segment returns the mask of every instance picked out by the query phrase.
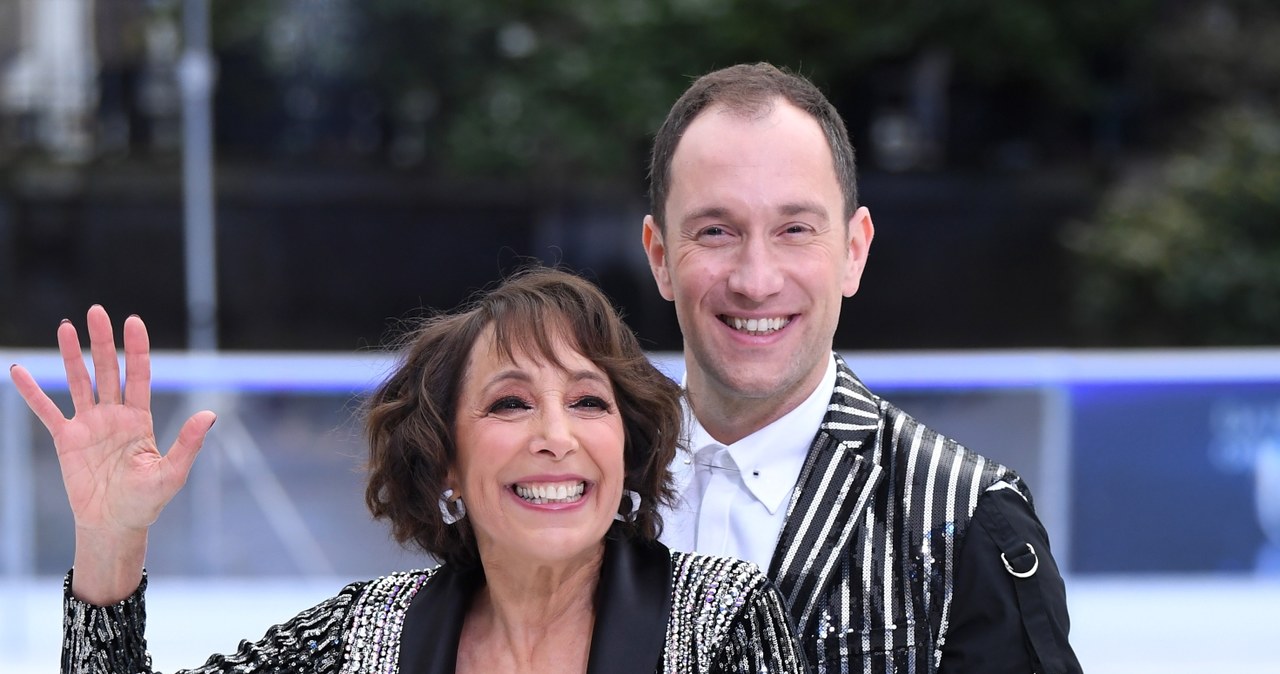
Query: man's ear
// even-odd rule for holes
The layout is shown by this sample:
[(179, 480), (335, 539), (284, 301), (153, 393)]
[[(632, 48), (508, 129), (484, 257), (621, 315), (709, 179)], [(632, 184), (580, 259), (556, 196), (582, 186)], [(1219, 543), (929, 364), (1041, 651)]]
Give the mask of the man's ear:
[(846, 297), (851, 297), (858, 291), (860, 280), (865, 268), (870, 246), (874, 235), (874, 226), (869, 211), (866, 207), (859, 207), (847, 223), (848, 253), (846, 262), (845, 277), (842, 284), (842, 294)]
[(662, 232), (652, 215), (646, 215), (643, 222), (642, 240), (651, 270), (659, 291), (663, 298), (669, 301), (673, 301), (674, 297), (666, 256), (667, 253)]

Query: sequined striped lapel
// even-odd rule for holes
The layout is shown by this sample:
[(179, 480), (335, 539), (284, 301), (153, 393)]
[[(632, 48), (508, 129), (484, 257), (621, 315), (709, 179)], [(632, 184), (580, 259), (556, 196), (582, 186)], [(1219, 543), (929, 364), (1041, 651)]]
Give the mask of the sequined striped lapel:
[(825, 595), (824, 591), (851, 542), (851, 536), (882, 476), (882, 467), (869, 459), (867, 450), (874, 442), (879, 419), (876, 401), (839, 357), (837, 361), (837, 381), (827, 413), (807, 457), (788, 508), (788, 512), (768, 574), (779, 588), (801, 633), (811, 633), (816, 608)]

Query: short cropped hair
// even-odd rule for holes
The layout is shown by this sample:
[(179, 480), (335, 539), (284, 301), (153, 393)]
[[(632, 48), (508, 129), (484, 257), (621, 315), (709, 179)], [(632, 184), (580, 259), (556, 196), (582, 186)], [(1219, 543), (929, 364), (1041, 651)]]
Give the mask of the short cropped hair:
[(448, 564), (472, 564), (479, 561), (474, 532), (467, 517), (450, 526), (444, 523), (437, 503), (446, 487), (446, 475), (457, 459), (456, 423), (458, 400), (473, 346), (487, 329), (492, 328), (496, 347), (507, 360), (520, 353), (562, 367), (554, 352), (557, 337), (601, 369), (611, 382), (624, 428), (624, 489), (638, 492), (642, 502), (634, 520), (613, 525), (622, 536), (656, 540), (663, 526), (659, 508), (673, 503), (674, 491), (669, 465), (676, 453), (682, 426), (682, 389), (654, 366), (604, 294), (593, 284), (568, 272), (544, 267), (525, 268), (457, 310), (429, 317), (401, 338), (400, 363), (364, 404), (365, 434), (370, 447), (365, 502), (375, 518), (388, 520), (395, 539), (403, 545), (415, 546)]
[(678, 145), (688, 127), (703, 111), (717, 104), (724, 106), (729, 112), (746, 117), (766, 116), (779, 97), (812, 116), (821, 128), (832, 153), (836, 177), (840, 185), (844, 202), (844, 221), (848, 222), (858, 207), (855, 153), (843, 119), (821, 91), (805, 77), (766, 63), (735, 65), (706, 74), (694, 81), (675, 103), (654, 138), (649, 169), (651, 214), (661, 229), (665, 230), (665, 208), (671, 187), (671, 165)]

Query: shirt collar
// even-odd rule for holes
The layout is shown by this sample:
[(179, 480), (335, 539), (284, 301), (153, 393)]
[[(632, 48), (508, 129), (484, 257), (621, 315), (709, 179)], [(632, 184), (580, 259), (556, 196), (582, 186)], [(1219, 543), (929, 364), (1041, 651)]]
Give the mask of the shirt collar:
[[(795, 485), (817, 430), (825, 417), (836, 380), (837, 371), (834, 356), (828, 359), (826, 371), (819, 384), (801, 404), (775, 421), (727, 447), (728, 453), (740, 471), (742, 480), (749, 492), (773, 515), (780, 508)], [(689, 451), (695, 457), (708, 457), (723, 446), (710, 435), (687, 407)]]

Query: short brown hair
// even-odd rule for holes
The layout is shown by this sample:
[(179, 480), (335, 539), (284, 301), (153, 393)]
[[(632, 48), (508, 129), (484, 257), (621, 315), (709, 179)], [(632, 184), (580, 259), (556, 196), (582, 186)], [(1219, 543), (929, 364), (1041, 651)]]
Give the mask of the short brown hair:
[(780, 97), (814, 118), (822, 129), (833, 157), (835, 173), (844, 199), (844, 221), (848, 221), (857, 209), (856, 158), (843, 119), (821, 91), (805, 77), (766, 63), (735, 65), (706, 74), (696, 80), (674, 104), (654, 138), (649, 168), (651, 216), (665, 231), (665, 206), (671, 188), (671, 164), (679, 142), (690, 124), (706, 109), (718, 104), (739, 115), (752, 116), (769, 114), (775, 100)]
[(674, 494), (669, 464), (675, 455), (682, 422), (681, 389), (671, 378), (656, 369), (604, 294), (595, 285), (566, 271), (530, 266), (456, 311), (427, 318), (401, 339), (401, 362), (365, 403), (365, 428), (370, 450), (365, 500), (374, 517), (389, 520), (394, 537), (402, 544), (413, 544), (447, 564), (470, 564), (479, 560), (473, 531), (467, 518), (446, 526), (438, 509), (448, 470), (456, 462), (455, 423), (458, 397), (474, 343), (492, 325), (495, 345), (506, 359), (522, 352), (560, 366), (554, 352), (557, 336), (601, 369), (613, 385), (624, 428), (624, 488), (638, 492), (642, 506), (633, 521), (614, 525), (624, 535), (656, 540), (663, 526), (658, 507), (671, 504)]

